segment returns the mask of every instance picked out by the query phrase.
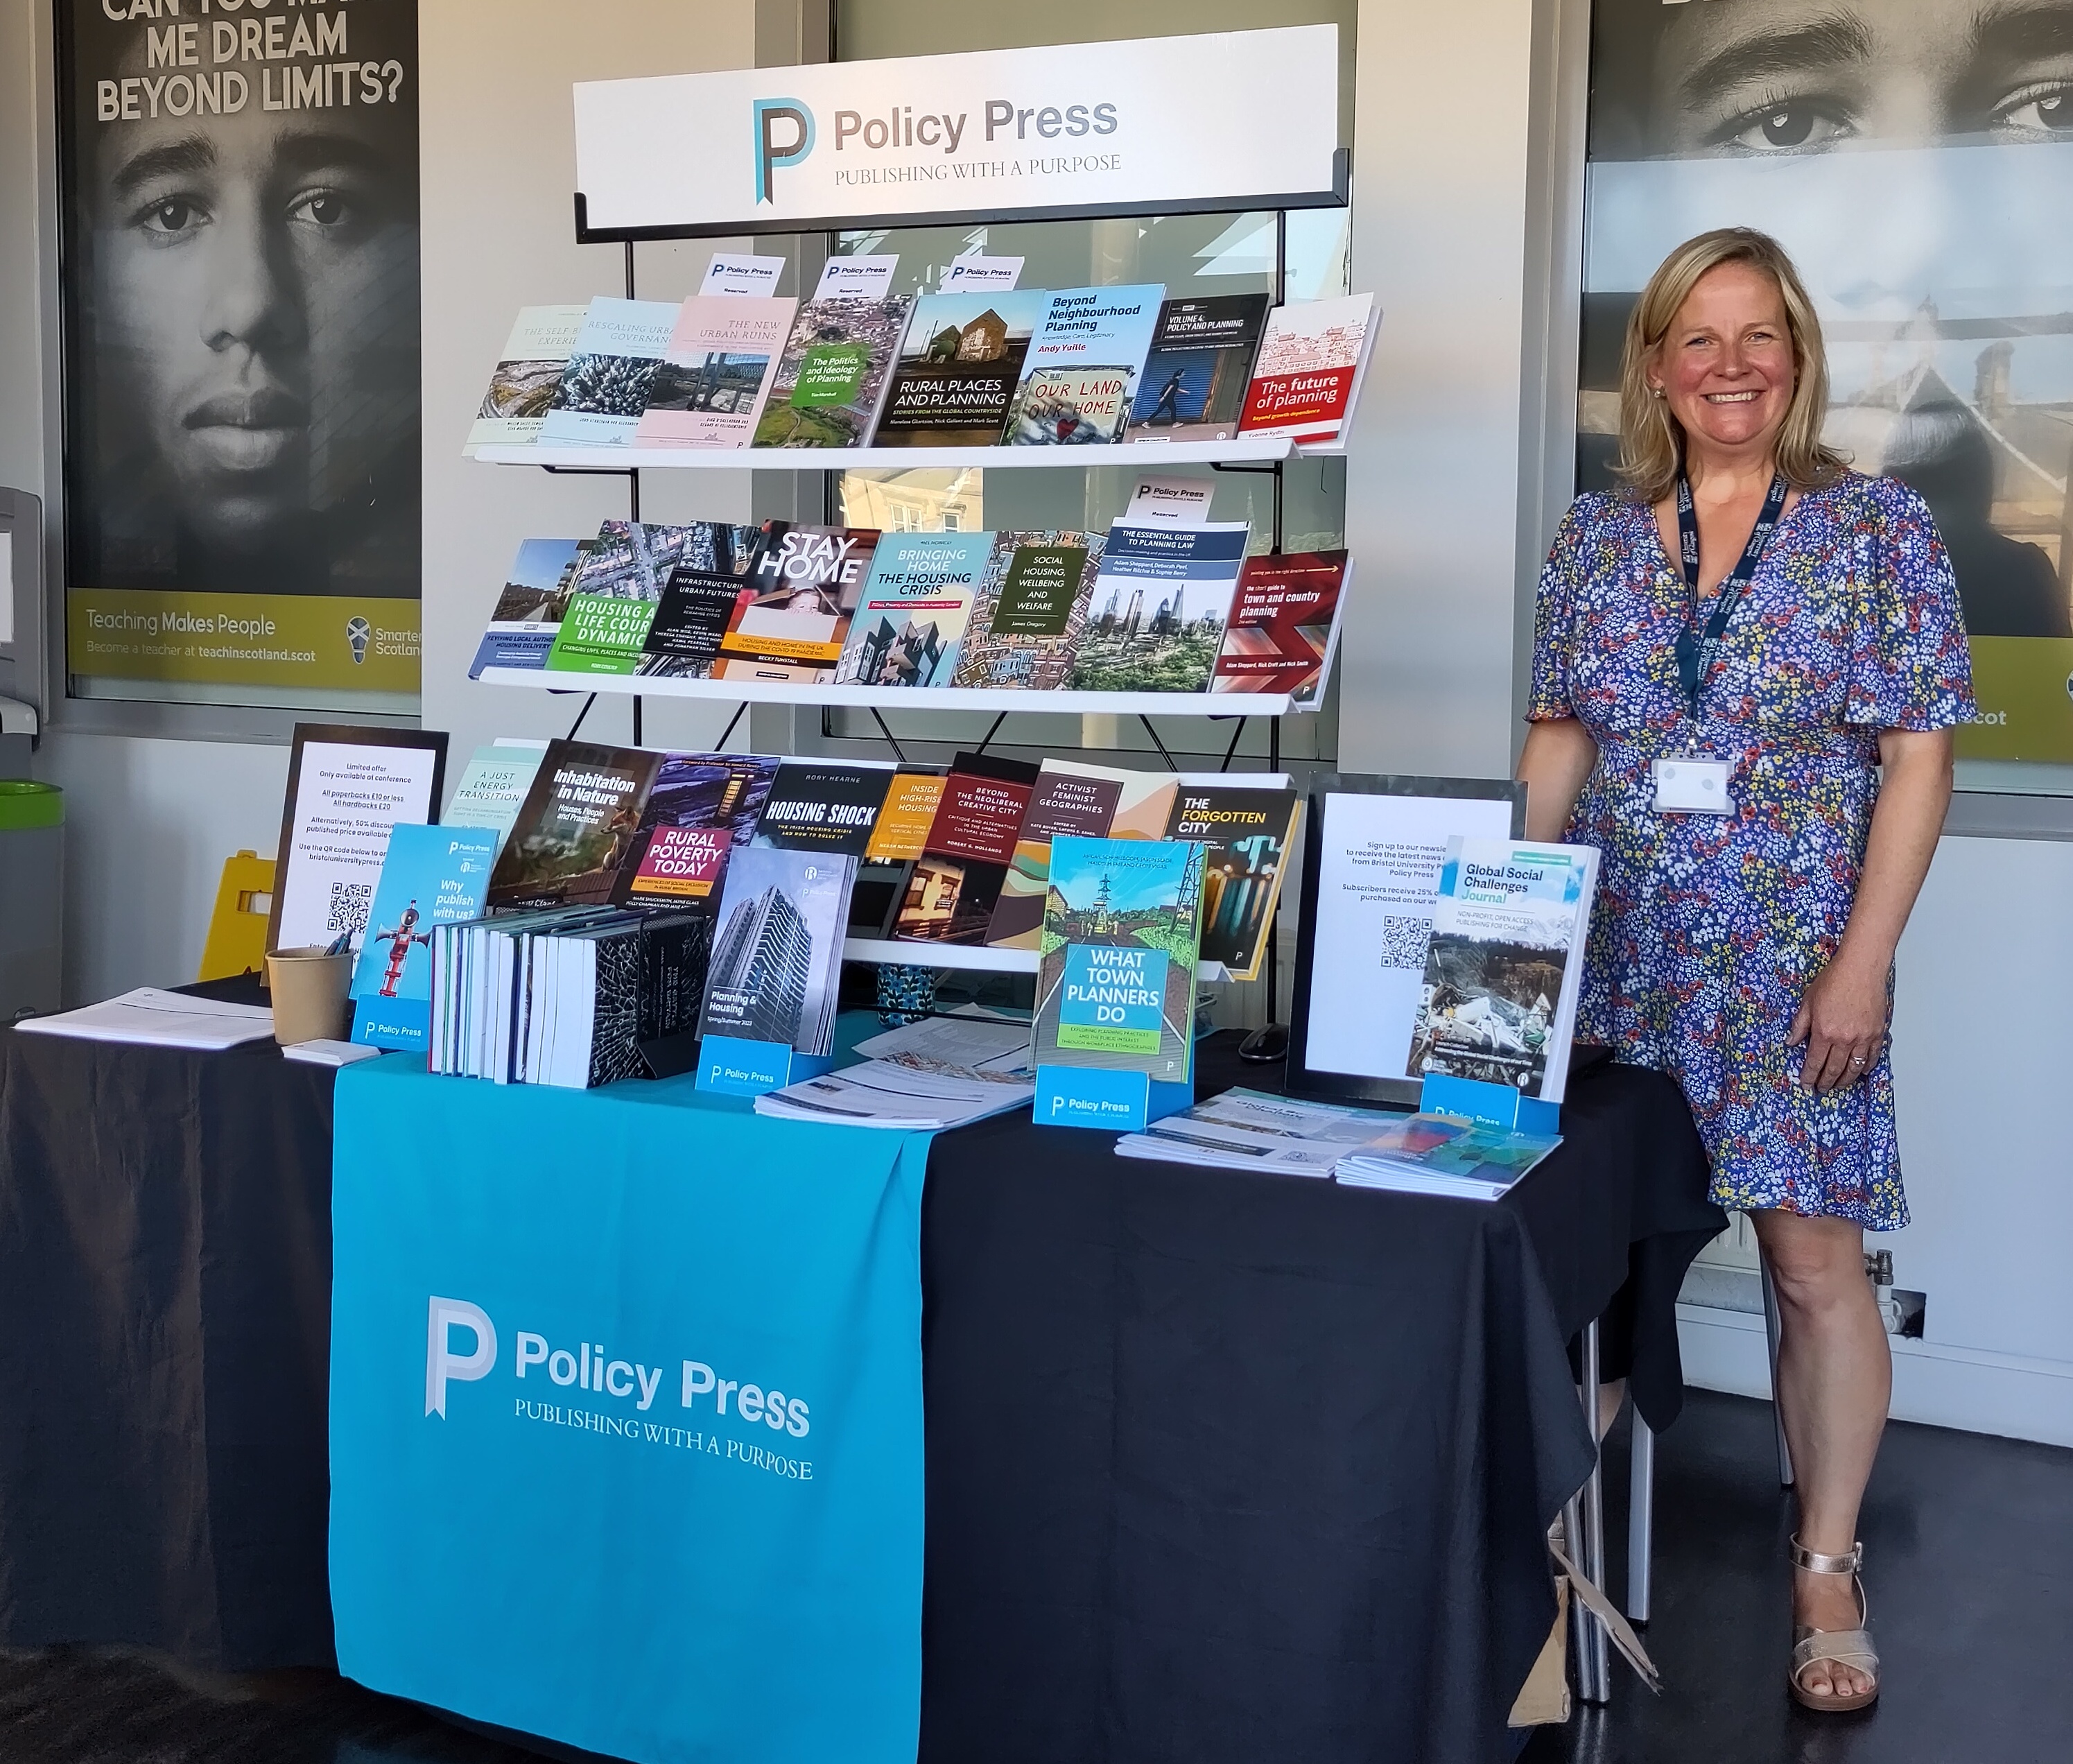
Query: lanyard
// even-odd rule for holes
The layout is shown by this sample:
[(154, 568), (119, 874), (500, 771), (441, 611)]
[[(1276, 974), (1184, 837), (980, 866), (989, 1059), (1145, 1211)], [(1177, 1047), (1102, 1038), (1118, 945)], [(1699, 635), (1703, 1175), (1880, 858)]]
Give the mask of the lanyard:
[(1733, 611), (1753, 578), (1770, 537), (1781, 514), (1788, 488), (1782, 476), (1774, 475), (1760, 513), (1737, 566), (1720, 585), (1713, 608), (1701, 632), (1698, 629), (1700, 545), (1695, 504), (1688, 476), (1679, 471), (1676, 500), (1683, 571), (1691, 597), (1691, 616), (1676, 638), (1675, 649), (1679, 678), (1696, 722), (1700, 690)]

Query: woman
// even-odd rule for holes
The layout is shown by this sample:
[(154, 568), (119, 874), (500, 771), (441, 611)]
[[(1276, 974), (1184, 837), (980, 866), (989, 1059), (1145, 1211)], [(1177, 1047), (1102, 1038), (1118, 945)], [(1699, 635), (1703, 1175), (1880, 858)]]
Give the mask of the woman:
[(1964, 631), (1948, 559), (1922, 500), (1897, 480), (1856, 475), (1820, 443), (1828, 383), (1817, 319), (1787, 257), (1764, 234), (1725, 229), (1681, 245), (1655, 272), (1628, 324), (1622, 377), (1622, 495), (1581, 497), (1566, 516), (1542, 576), (1524, 778), (1529, 786), (1529, 838), (1589, 843), (1603, 854), (1579, 1033), (1678, 1078), (1709, 1151), (1716, 1200), (1750, 1214), (1776, 1287), (1782, 1320), (1777, 1394), (1798, 1482), (1791, 1693), (1815, 1710), (1858, 1709), (1877, 1696), (1877, 1659), (1865, 1628), (1855, 1523), (1888, 1407), (1891, 1362), (1862, 1259), (1861, 1232), (1905, 1224), (1887, 1042), (1894, 952), (1936, 845), (1951, 789), (1951, 727), (1974, 715)]

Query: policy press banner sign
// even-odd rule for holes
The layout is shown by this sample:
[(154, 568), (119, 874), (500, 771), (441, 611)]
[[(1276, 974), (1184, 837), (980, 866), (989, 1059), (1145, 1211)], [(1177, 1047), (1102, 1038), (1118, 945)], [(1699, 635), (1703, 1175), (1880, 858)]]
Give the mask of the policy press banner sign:
[(919, 224), (975, 212), (1003, 221), (1057, 212), (1127, 214), (1325, 205), (1346, 199), (1337, 146), (1337, 27), (1330, 25), (585, 83), (574, 87), (579, 224), (591, 236), (697, 236)]
[(59, 0), (61, 216), (64, 266), (65, 533), (68, 666), (78, 691), (315, 707), (412, 709), (419, 684), (420, 528), (417, 0)]

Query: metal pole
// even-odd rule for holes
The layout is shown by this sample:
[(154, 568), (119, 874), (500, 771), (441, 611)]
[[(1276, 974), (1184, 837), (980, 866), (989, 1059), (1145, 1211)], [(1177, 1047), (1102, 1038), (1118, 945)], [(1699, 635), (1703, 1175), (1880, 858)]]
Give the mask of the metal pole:
[[(1594, 1319), (1583, 1332), (1581, 1398), (1593, 1442), (1593, 1464), (1581, 1495), (1581, 1554), (1578, 1564), (1593, 1584), (1602, 1589), (1605, 1580), (1605, 1547), (1601, 1447), (1598, 1435), (1600, 1364), (1598, 1325)], [(1609, 1700), (1609, 1667), (1608, 1638), (1597, 1618), (1585, 1611), (1580, 1638), (1579, 1689), (1582, 1701), (1602, 1704)]]
[(1645, 1625), (1650, 1619), (1652, 1591), (1652, 1539), (1654, 1511), (1655, 1440), (1653, 1433), (1636, 1407), (1632, 1412), (1626, 1613), (1630, 1622)]

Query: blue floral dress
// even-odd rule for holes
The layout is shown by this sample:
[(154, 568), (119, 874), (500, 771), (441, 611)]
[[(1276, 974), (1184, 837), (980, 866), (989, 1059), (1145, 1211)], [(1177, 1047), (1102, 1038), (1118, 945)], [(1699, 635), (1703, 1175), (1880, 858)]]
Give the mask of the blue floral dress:
[[(1690, 593), (1648, 507), (1622, 497), (1580, 497), (1563, 521), (1540, 582), (1530, 717), (1579, 719), (1600, 748), (1566, 835), (1602, 853), (1577, 1033), (1679, 1079), (1712, 1157), (1713, 1197), (1725, 1207), (1840, 1217), (1880, 1230), (1908, 1222), (1897, 1156), (1892, 1072), (1885, 1050), (1861, 1080), (1822, 1094), (1799, 1088), (1801, 1051), (1785, 1042), (1804, 989), (1836, 950), (1853, 905), (1877, 790), (1878, 732), (1948, 727), (1975, 715), (1965, 632), (1949, 559), (1924, 503), (1899, 481), (1852, 474), (1800, 497), (1782, 521), (1716, 652), (1694, 729), (1672, 647), (1687, 619)], [(1696, 735), (1698, 750), (1733, 760), (1733, 816), (1656, 814), (1651, 761), (1686, 749)]]

